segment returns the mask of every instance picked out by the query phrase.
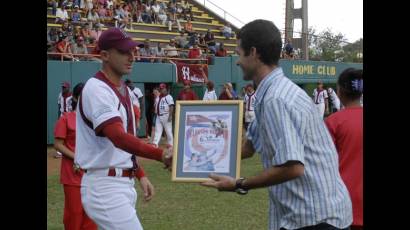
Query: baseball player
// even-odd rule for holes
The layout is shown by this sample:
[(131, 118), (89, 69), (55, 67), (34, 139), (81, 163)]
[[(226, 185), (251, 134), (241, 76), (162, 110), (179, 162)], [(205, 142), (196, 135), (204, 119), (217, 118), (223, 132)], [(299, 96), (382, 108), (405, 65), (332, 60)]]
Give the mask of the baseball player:
[(86, 82), (80, 97), (76, 119), (76, 145), (74, 162), (85, 172), (81, 182), (81, 198), (84, 209), (89, 217), (96, 223), (99, 229), (110, 230), (115, 229), (120, 230), (143, 229), (135, 210), (137, 195), (134, 185), (134, 177), (139, 178), (145, 200), (151, 199), (154, 194), (153, 186), (136, 160), (136, 156), (152, 159), (163, 162), (168, 169), (171, 163), (171, 158), (169, 154), (172, 149), (164, 150), (145, 143), (135, 136), (136, 132), (136, 125), (134, 112), (130, 97), (131, 91), (121, 80), (122, 76), (131, 73), (134, 59), (134, 50), (137, 45), (125, 32), (117, 28), (110, 28), (102, 33), (98, 42), (102, 64), (102, 69)]
[(327, 90), (328, 95), (332, 104), (332, 109), (333, 111), (332, 110), (333, 113), (339, 111), (340, 109), (340, 101), (335, 91), (330, 87), (328, 87)]
[(172, 121), (172, 117), (174, 109), (174, 102), (172, 96), (168, 94), (166, 86), (164, 83), (160, 83), (160, 93), (161, 93), (156, 104), (156, 112), (157, 116), (156, 118), (154, 138), (153, 142), (157, 147), (161, 138), (164, 128), (167, 136), (167, 142), (168, 146), (173, 146)]
[(139, 129), (140, 123), (140, 119), (143, 113), (144, 109), (144, 96), (142, 92), (138, 87), (134, 87), (133, 83), (128, 78), (127, 80), (126, 78), (125, 83), (130, 89), (132, 93), (131, 94), (131, 99), (134, 106), (135, 106), (134, 109), (135, 114), (137, 123), (137, 130)]
[(58, 117), (61, 117), (64, 112), (68, 112), (72, 111), (71, 104), (72, 94), (70, 91), (70, 84), (67, 82), (63, 82), (62, 85), (62, 92), (59, 93), (58, 100)]
[(72, 104), (73, 111), (63, 113), (55, 125), (54, 138), (55, 136), (54, 147), (63, 154), (60, 170), (60, 183), (63, 184), (64, 194), (64, 216), (63, 221), (65, 230), (97, 230), (97, 226), (87, 215), (84, 211), (81, 201), (81, 197), (80, 190), (83, 171), (75, 169), (73, 160), (75, 155), (76, 119), (76, 115), (75, 108), (82, 89), (84, 85), (82, 82), (74, 86)]
[(245, 129), (247, 130), (248, 125), (252, 122), (255, 118), (254, 106), (256, 98), (255, 91), (252, 84), (248, 84), (246, 87), (246, 93), (244, 97), (245, 109)]
[(323, 82), (319, 81), (317, 85), (317, 88), (314, 89), (313, 94), (313, 100), (319, 112), (319, 115), (323, 118), (326, 110), (326, 114), (330, 113), (329, 112), (328, 101), (328, 95), (326, 90), (324, 90), (323, 86)]

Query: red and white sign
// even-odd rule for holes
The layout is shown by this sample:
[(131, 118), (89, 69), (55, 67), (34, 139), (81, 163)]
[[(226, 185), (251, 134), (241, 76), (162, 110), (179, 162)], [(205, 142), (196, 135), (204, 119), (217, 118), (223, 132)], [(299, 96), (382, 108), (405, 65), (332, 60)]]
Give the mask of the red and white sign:
[(185, 80), (189, 80), (192, 83), (203, 83), (207, 82), (208, 76), (208, 65), (206, 64), (190, 64), (179, 62), (177, 64), (176, 62), (177, 70), (178, 80), (176, 81), (181, 83)]

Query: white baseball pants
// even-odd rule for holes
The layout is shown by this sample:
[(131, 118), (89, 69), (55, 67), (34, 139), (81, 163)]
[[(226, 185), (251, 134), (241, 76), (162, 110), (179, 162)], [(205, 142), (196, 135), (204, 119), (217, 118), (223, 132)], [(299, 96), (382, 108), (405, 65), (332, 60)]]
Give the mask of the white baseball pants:
[(152, 143), (158, 146), (158, 144), (160, 140), (162, 135), (163, 129), (165, 129), (166, 134), (167, 138), (167, 142), (169, 145), (173, 145), (172, 123), (172, 121), (168, 122), (169, 114), (165, 114), (161, 116), (158, 115), (156, 118), (154, 139)]
[(142, 226), (136, 214), (136, 208), (137, 194), (134, 185), (135, 184), (134, 179), (130, 179), (129, 177), (114, 177), (108, 176), (108, 169), (91, 171), (90, 169), (87, 173), (84, 173), (81, 184), (81, 198), (84, 209), (87, 214), (97, 225), (99, 230), (143, 230)]
[(325, 106), (325, 104), (323, 103), (318, 103), (320, 104), (315, 104), (316, 108), (317, 107), (319, 114), (320, 117), (323, 118), (324, 118)]

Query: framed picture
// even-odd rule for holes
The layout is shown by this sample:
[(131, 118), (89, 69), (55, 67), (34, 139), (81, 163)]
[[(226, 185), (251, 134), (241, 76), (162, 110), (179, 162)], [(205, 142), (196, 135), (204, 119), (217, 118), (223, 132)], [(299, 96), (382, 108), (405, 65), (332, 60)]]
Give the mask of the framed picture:
[(242, 130), (243, 107), (243, 101), (235, 100), (222, 100), (220, 101), (176, 101), (173, 158), (172, 177), (172, 181), (179, 182), (200, 182), (210, 180), (208, 176), (211, 172), (221, 175), (227, 175), (239, 179), (240, 171)]

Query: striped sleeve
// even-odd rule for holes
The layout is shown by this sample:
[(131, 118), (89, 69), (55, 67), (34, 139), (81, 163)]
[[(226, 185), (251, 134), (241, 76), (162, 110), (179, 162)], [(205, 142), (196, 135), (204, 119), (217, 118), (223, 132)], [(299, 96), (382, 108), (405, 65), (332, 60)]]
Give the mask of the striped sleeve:
[(246, 133), (247, 139), (251, 141), (254, 148), (257, 153), (262, 153), (262, 146), (260, 137), (258, 129), (257, 121), (255, 118), (249, 125)]
[(302, 137), (303, 130), (301, 114), (294, 108), (290, 108), (280, 99), (271, 99), (264, 105), (265, 111), (265, 117), (271, 117), (272, 119), (265, 120), (266, 126), (266, 136), (269, 140), (265, 141), (266, 151), (274, 152), (273, 165), (281, 165), (289, 161), (298, 161), (305, 165), (304, 154), (304, 149)]

